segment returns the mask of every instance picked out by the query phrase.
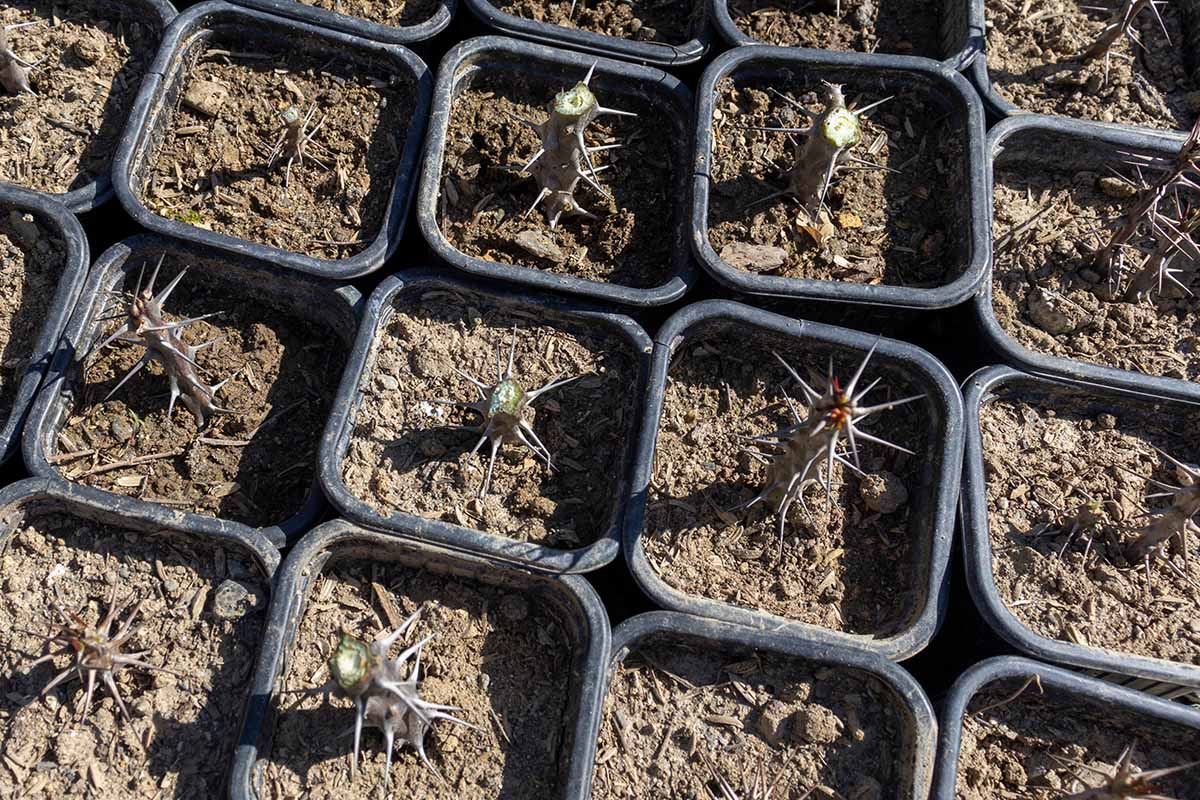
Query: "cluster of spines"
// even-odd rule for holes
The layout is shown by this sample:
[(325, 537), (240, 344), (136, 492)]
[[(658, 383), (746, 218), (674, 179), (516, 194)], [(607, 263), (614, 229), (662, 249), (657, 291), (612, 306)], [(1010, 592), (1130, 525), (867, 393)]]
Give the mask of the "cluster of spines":
[(313, 139), (325, 121), (324, 117), (310, 128), (313, 119), (317, 112), (317, 106), (313, 105), (306, 114), (302, 114), (296, 106), (289, 106), (280, 113), (282, 127), (268, 159), (267, 169), (271, 169), (279, 159), (283, 159), (285, 164), (285, 195), (290, 189), (290, 176), (293, 163), (302, 167), (306, 157), (315, 162), (323, 168), (328, 168), (320, 159), (308, 152), (309, 145), (315, 145)]
[[(1133, 763), (1135, 743), (1131, 743), (1124, 749), (1111, 773), (1081, 762), (1066, 762), (1077, 770), (1075, 778), (1079, 784), (1090, 784), (1098, 777), (1102, 780), (1101, 784), (1067, 795), (1063, 795), (1063, 800), (1177, 800), (1161, 793), (1156, 786), (1163, 778), (1200, 766), (1200, 760), (1169, 767), (1150, 770), (1138, 770)], [(1091, 780), (1083, 781), (1083, 772), (1092, 774)]]
[[(1170, 46), (1170, 38), (1164, 21), (1159, 12), (1159, 6), (1164, 4), (1166, 0), (1122, 0), (1121, 4), (1116, 10), (1096, 40), (1081, 54), (1080, 59), (1086, 64), (1103, 57), (1104, 61), (1104, 76), (1107, 81), (1112, 54), (1110, 49), (1123, 38), (1127, 38), (1140, 48), (1144, 47), (1134, 26), (1135, 20), (1144, 9), (1151, 8)], [(1088, 9), (1104, 11), (1106, 8), (1083, 6)]]
[(16, 55), (9, 42), (8, 35), (9, 31), (40, 24), (40, 20), (0, 27), (0, 86), (8, 93), (14, 95), (36, 95), (29, 83), (29, 72), (41, 62), (27, 62)]

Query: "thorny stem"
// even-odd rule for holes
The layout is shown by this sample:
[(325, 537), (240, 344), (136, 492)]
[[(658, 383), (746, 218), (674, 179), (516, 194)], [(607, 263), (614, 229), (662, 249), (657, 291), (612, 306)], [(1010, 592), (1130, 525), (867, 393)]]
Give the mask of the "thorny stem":
[(1159, 793), (1153, 784), (1168, 776), (1188, 770), (1200, 765), (1200, 761), (1194, 761), (1172, 767), (1150, 770), (1138, 770), (1132, 765), (1136, 742), (1132, 742), (1123, 750), (1111, 774), (1082, 762), (1059, 760), (1077, 769), (1074, 776), (1076, 783), (1084, 783), (1080, 772), (1087, 771), (1105, 779), (1101, 786), (1087, 789), (1065, 796), (1062, 800), (1175, 800)]
[(589, 86), (595, 70), (594, 64), (583, 80), (570, 89), (559, 93), (548, 105), (548, 120), (541, 124), (517, 117), (513, 118), (537, 133), (541, 139), (541, 146), (527, 163), (509, 168), (531, 174), (539, 184), (539, 193), (526, 214), (530, 213), (545, 201), (544, 207), (551, 229), (555, 228), (563, 215), (595, 218), (574, 197), (581, 180), (603, 196), (610, 196), (595, 178), (605, 167), (598, 168), (593, 164), (592, 153), (614, 148), (615, 144), (589, 148), (585, 140), (586, 127), (596, 118), (606, 115), (637, 116), (633, 113), (602, 107)]
[(279, 157), (285, 159), (285, 196), (290, 190), (290, 174), (293, 162), (302, 167), (306, 155), (323, 167), (326, 167), (319, 159), (307, 153), (307, 146), (325, 122), (323, 118), (310, 130), (309, 126), (318, 109), (315, 103), (303, 117), (297, 107), (291, 105), (279, 113), (283, 124), (279, 135), (269, 157), (267, 167), (272, 168)]
[(1096, 40), (1079, 58), (1086, 64), (1104, 57), (1104, 74), (1106, 82), (1109, 70), (1112, 46), (1122, 38), (1128, 38), (1137, 46), (1141, 46), (1140, 40), (1133, 26), (1137, 16), (1147, 7), (1153, 11), (1167, 39), (1167, 45), (1171, 45), (1170, 38), (1163, 20), (1158, 10), (1158, 6), (1163, 4), (1166, 0), (1123, 0), (1121, 4)]
[(31, 63), (19, 58), (11, 48), (8, 37), (8, 31), (39, 24), (40, 21), (31, 22), (0, 27), (0, 85), (8, 94), (17, 95), (25, 94), (30, 95), (36, 95), (29, 83), (29, 71), (42, 62)]
[(170, 382), (169, 419), (178, 398), (192, 412), (199, 428), (204, 426), (206, 414), (235, 413), (216, 404), (216, 394), (231, 378), (211, 386), (204, 383), (197, 373), (195, 358), (200, 351), (215, 344), (219, 339), (190, 347), (179, 334), (187, 325), (216, 315), (210, 314), (168, 323), (164, 316), (163, 305), (187, 273), (186, 267), (156, 296), (153, 288), (166, 254), (159, 259), (148, 282), (142, 287), (139, 275), (139, 285), (125, 313), (127, 321), (99, 345), (98, 350), (116, 341), (145, 347), (145, 352), (141, 358), (104, 398), (106, 402), (131, 378), (151, 361), (157, 361), (163, 368)]
[[(1127, 554), (1132, 561), (1143, 561), (1149, 590), (1151, 560), (1156, 557), (1161, 559), (1166, 566), (1195, 587), (1196, 583), (1191, 577), (1187, 540), (1188, 535), (1200, 533), (1195, 517), (1200, 511), (1200, 469), (1177, 460), (1162, 451), (1157, 451), (1172, 463), (1181, 477), (1181, 486), (1175, 486), (1151, 479), (1146, 480), (1164, 491), (1149, 495), (1150, 499), (1165, 497), (1171, 500), (1169, 507), (1150, 513), (1150, 521), (1139, 530), (1137, 538), (1128, 545)], [(1183, 559), (1183, 570), (1179, 569), (1170, 559), (1177, 552)]]

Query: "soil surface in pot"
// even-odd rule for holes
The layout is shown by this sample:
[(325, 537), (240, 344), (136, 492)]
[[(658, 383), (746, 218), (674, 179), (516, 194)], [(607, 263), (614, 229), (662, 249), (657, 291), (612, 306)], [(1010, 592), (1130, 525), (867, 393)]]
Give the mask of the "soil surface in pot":
[[(191, 346), (218, 340), (196, 356), (200, 376), (210, 385), (230, 379), (217, 394), (217, 402), (234, 413), (210, 415), (202, 429), (181, 401), (168, 417), (169, 381), (157, 361), (145, 367), (119, 388), (114, 388), (144, 354), (144, 347), (117, 342), (90, 355), (81, 382), (73, 375), (75, 400), (48, 459), (69, 480), (169, 506), (259, 526), (279, 524), (298, 512), (311, 489), (316, 467), (315, 455), (348, 348), (334, 332), (271, 304), (269, 293), (248, 285), (215, 281), (207, 270), (191, 269), (165, 303), (168, 321), (220, 312), (218, 316), (189, 325), (181, 335)], [(155, 286), (162, 289), (177, 272), (178, 260), (169, 256)], [(138, 267), (128, 272), (124, 289), (132, 291), (138, 279)], [(119, 320), (102, 325), (105, 338), (123, 323)]]
[(12, 96), (0, 89), (0, 179), (45, 192), (60, 194), (79, 188), (109, 173), (111, 157), (125, 124), (144, 73), (156, 52), (162, 31), (156, 14), (146, 13), (141, 4), (103, 0), (73, 0), (69, 3), (40, 0), (7, 0), (0, 9), (0, 25), (38, 24), (8, 31), (9, 45), (19, 58), (39, 65), (30, 71), (29, 82), (37, 96)]
[[(1095, 254), (1111, 236), (1110, 220), (1118, 219), (1135, 201), (1121, 180), (1105, 171), (1106, 159), (1097, 156), (1094, 170), (1057, 169), (1055, 165), (1077, 162), (1078, 140), (1036, 137), (1008, 148), (1015, 157), (995, 164), (994, 209), (995, 262), (992, 277), (992, 308), (1001, 327), (1021, 345), (1040, 353), (1152, 375), (1192, 380), (1200, 379), (1200, 351), (1197, 347), (1197, 334), (1200, 329), (1200, 299), (1170, 287), (1142, 302), (1107, 301), (1108, 277), (1093, 270)], [(1192, 272), (1186, 269), (1176, 277), (1187, 286), (1193, 283)], [(1037, 158), (1016, 157), (1037, 147)], [(1145, 237), (1130, 244), (1145, 245), (1151, 240)]]
[[(1149, 582), (1141, 559), (1127, 557), (1126, 549), (1147, 522), (1143, 511), (1169, 507), (1168, 499), (1147, 497), (1163, 490), (1150, 480), (1178, 486), (1184, 476), (1157, 449), (1188, 464), (1200, 458), (1200, 440), (1193, 435), (1200, 416), (1178, 405), (1142, 403), (1090, 403), (1082, 396), (1065, 390), (1048, 397), (1024, 391), (1019, 401), (1008, 393), (982, 407), (980, 421), (987, 478), (988, 515), (994, 578), (1002, 599), (1013, 614), (1036, 633), (1065, 642), (1200, 665), (1200, 621), (1194, 584), (1157, 559), (1151, 562)], [(1102, 503), (1097, 522), (1071, 535), (1073, 521), (1091, 498)], [(1188, 534), (1189, 552), (1200, 553), (1200, 533)], [(1186, 561), (1176, 556), (1173, 562), (1182, 573)]]
[[(837, 631), (885, 637), (902, 631), (923, 602), (927, 567), (915, 538), (929, 533), (911, 527), (909, 494), (928, 493), (930, 488), (918, 484), (922, 460), (880, 445), (859, 443), (861, 466), (871, 477), (864, 479), (835, 465), (833, 502), (827, 504), (818, 487), (806, 492), (807, 515), (794, 503), (785, 527), (781, 558), (776, 508), (763, 501), (747, 511), (740, 509), (765, 486), (766, 465), (748, 453), (748, 437), (765, 436), (794, 423), (784, 399), (804, 396), (771, 352), (777, 352), (804, 377), (809, 368), (825, 373), (829, 351), (793, 340), (776, 339), (763, 330), (697, 331), (675, 351), (665, 391), (642, 543), (652, 569), (669, 584), (683, 593), (774, 614)], [(918, 453), (930, 453), (934, 444), (925, 404), (918, 402), (880, 413), (862, 429)], [(876, 357), (868, 366), (862, 380), (883, 379), (863, 402), (880, 403), (921, 393)], [(838, 355), (834, 365), (836, 374), (848, 379), (862, 357)]]
[(605, 90), (602, 81), (592, 81), (600, 105), (637, 113), (637, 117), (601, 116), (586, 128), (589, 146), (620, 142), (621, 148), (593, 154), (596, 168), (609, 167), (596, 177), (613, 199), (605, 198), (581, 181), (574, 197), (597, 219), (565, 215), (552, 231), (542, 205), (527, 214), (540, 191), (535, 178), (506, 167), (525, 165), (540, 147), (540, 136), (513, 117), (541, 123), (548, 118), (546, 107), (557, 93), (571, 87), (531, 77), (513, 69), (491, 66), (453, 99), (438, 208), (439, 224), (451, 245), (469, 256), (587, 279), (641, 288), (665, 284), (671, 271), (673, 247), (686, 247), (679, 230), (681, 205), (673, 169), (685, 141), (679, 118), (659, 104)]
[(740, 797), (753, 797), (750, 791), (762, 768), (766, 785), (775, 785), (775, 797), (802, 797), (820, 784), (830, 797), (907, 798), (907, 731), (902, 713), (890, 692), (875, 678), (858, 671), (750, 651), (738, 652), (706, 644), (660, 641), (640, 645), (616, 668), (605, 703), (593, 780), (593, 797), (599, 800), (654, 798), (721, 797), (719, 780), (726, 780)]
[(0, 419), (7, 418), (47, 316), (58, 281), (66, 265), (66, 243), (32, 215), (0, 205)]
[[(209, 798), (223, 795), (268, 602), (268, 586), (255, 563), (236, 552), (182, 538), (129, 531), (58, 511), (59, 505), (34, 501), (17, 520), (4, 548), (0, 620), (5, 639), (0, 719), (7, 734), (3, 746), (5, 768), (0, 773), (0, 796), (28, 798), (100, 797), (107, 798)], [(126, 655), (146, 651), (143, 660), (179, 674), (127, 666), (116, 673), (116, 686), (132, 718), (126, 721), (100, 679), (96, 683), (89, 715), (79, 722), (87, 689), (74, 674), (73, 657), (63, 656), (29, 669), (44, 650), (44, 637), (58, 634), (64, 621), (53, 613), (54, 601), (92, 625), (107, 615), (114, 587), (118, 606), (139, 600), (138, 629), (122, 650)], [(71, 676), (40, 700), (38, 693), (63, 669)], [(114, 634), (128, 616), (131, 606), (118, 615)]]
[[(785, 133), (744, 130), (745, 126), (806, 128), (808, 123), (796, 104), (815, 112), (825, 106), (823, 89), (781, 76), (770, 80), (725, 78), (717, 85), (714, 111), (708, 239), (716, 252), (733, 267), (758, 274), (853, 283), (932, 287), (953, 281), (966, 261), (966, 205), (961, 188), (964, 184), (964, 132), (959, 120), (920, 91), (904, 88), (862, 120), (862, 142), (851, 151), (854, 156), (889, 169), (851, 169), (838, 174), (825, 197), (830, 213), (813, 222), (791, 196), (769, 197), (788, 184), (787, 174), (795, 160), (795, 137)], [(862, 108), (892, 94), (847, 83), (846, 102)]]
[(706, 4), (698, 0), (668, 1), (658, 0), (577, 0), (573, 3), (569, 0), (489, 0), (493, 6), (506, 13), (544, 23), (642, 42), (658, 42), (670, 45), (681, 45), (693, 38), (703, 23)]
[[(572, 646), (555, 612), (530, 593), (447, 576), (420, 568), (375, 564), (368, 570), (341, 564), (323, 572), (309, 597), (281, 686), (294, 692), (320, 686), (330, 679), (326, 663), (343, 629), (366, 642), (393, 630), (420, 607), (422, 617), (392, 649), (391, 658), (426, 635), (436, 635), (422, 650), (420, 696), (429, 702), (458, 707), (454, 715), (479, 729), (474, 730), (446, 721), (437, 722), (424, 741), (429, 760), (445, 780), (439, 780), (409, 747), (395, 750), (387, 796), (468, 800), (502, 797), (545, 798), (558, 796), (570, 691)], [(351, 778), (354, 708), (350, 699), (333, 694), (328, 704), (319, 696), (282, 700), (264, 783), (271, 788), (264, 798), (304, 797), (334, 800), (358, 800), (382, 789), (386, 757), (381, 730), (364, 727), (358, 776)]]
[[(1125, 748), (1135, 744), (1132, 766), (1136, 771), (1164, 769), (1192, 762), (1200, 750), (1200, 734), (1196, 730), (1138, 715), (1049, 686), (1040, 693), (1036, 684), (1029, 685), (1015, 700), (1005, 703), (1022, 685), (1025, 679), (1006, 679), (988, 685), (973, 698), (964, 717), (955, 795), (958, 800), (992, 800), (996, 798), (1061, 797), (1103, 785), (1106, 776), (1112, 776)], [(1200, 784), (1200, 772), (1195, 768), (1153, 781), (1153, 790), (1164, 797), (1193, 798)]]
[(866, 0), (841, 3), (841, 15), (837, 14), (838, 0), (814, 4), (808, 0), (729, 0), (729, 13), (736, 26), (747, 35), (759, 41), (774, 45), (818, 48), (830, 50), (911, 55), (940, 59), (943, 55), (938, 36), (939, 24), (937, 0)]
[[(534, 308), (498, 304), (482, 295), (416, 288), (410, 297), (401, 296), (383, 330), (378, 333), (359, 388), (365, 395), (354, 420), (354, 432), (340, 472), (351, 492), (381, 514), (408, 513), (551, 547), (574, 548), (593, 542), (610, 527), (622, 476), (626, 474), (637, 399), (638, 365), (630, 345), (603, 327), (552, 317)], [(490, 443), (471, 453), (480, 439), (478, 415), (437, 401), (477, 402), (481, 393), (462, 373), (472, 376), (490, 388), (496, 383), (498, 354), (506, 361), (516, 332), (513, 376), (527, 393), (560, 378), (580, 377), (539, 397), (525, 415), (552, 457), (553, 471), (529, 449), (514, 440), (501, 446), (488, 495), (478, 498), (487, 468)]]
[[(285, 52), (277, 41), (240, 37), (231, 42), (219, 34), (201, 52), (188, 57), (179, 104), (165, 119), (165, 138), (152, 154), (145, 185), (133, 188), (150, 210), (163, 217), (254, 242), (318, 258), (345, 259), (365, 249), (378, 235), (388, 208), (407, 133), (414, 114), (415, 90), (408, 77), (399, 77), (379, 66), (317, 49), (297, 38)], [(270, 160), (283, 131), (281, 112), (293, 106), (307, 122), (303, 164), (296, 160), (288, 171), (286, 153)]]
[(394, 27), (408, 27), (418, 25), (431, 19), (440, 6), (439, 0), (296, 0), (306, 5), (333, 11), (383, 25)]
[[(1158, 7), (1158, 15), (1145, 9), (1136, 18), (1133, 26), (1145, 48), (1139, 47), (1124, 37), (1111, 48), (1107, 76), (1104, 57), (1085, 65), (1081, 57), (1099, 37), (1113, 14), (1099, 10), (1087, 11), (1074, 0), (1046, 0), (1030, 15), (1031, 6), (990, 0), (985, 3), (987, 22), (987, 69), (992, 84), (1002, 97), (1027, 112), (1058, 114), (1079, 118), (1160, 128), (1189, 129), (1197, 118), (1193, 97), (1200, 86), (1189, 74), (1181, 5), (1167, 2)], [(1169, 42), (1158, 22), (1159, 14), (1167, 26)], [(1119, 3), (1109, 6), (1114, 11), (1121, 7)]]

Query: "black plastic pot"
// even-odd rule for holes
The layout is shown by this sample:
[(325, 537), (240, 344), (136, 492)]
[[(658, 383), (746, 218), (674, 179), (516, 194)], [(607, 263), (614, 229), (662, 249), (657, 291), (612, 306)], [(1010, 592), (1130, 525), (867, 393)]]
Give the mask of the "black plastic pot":
[[(1069, 384), (1019, 372), (1007, 367), (991, 367), (978, 371), (964, 385), (966, 417), (966, 443), (961, 507), (967, 581), (976, 605), (987, 624), (1023, 654), (1046, 661), (1165, 683), (1167, 687), (1140, 686), (1158, 693), (1187, 693), (1170, 691), (1182, 687), (1200, 688), (1200, 666), (1124, 653), (1052, 639), (1031, 630), (1006, 606), (995, 585), (988, 515), (987, 488), (980, 423), (980, 409), (999, 394), (1027, 397), (1061, 394), (1088, 398), (1090, 407), (1097, 413), (1122, 410), (1147, 420), (1165, 412), (1163, 408), (1179, 404), (1164, 399), (1091, 384)], [(1187, 415), (1195, 409), (1178, 409), (1179, 415)]]
[[(395, 250), (402, 235), (416, 177), (432, 85), (429, 69), (414, 53), (399, 45), (388, 45), (214, 0), (196, 5), (179, 16), (167, 30), (160, 51), (138, 95), (123, 140), (114, 158), (113, 181), (120, 203), (135, 221), (150, 231), (201, 244), (240, 256), (259, 259), (324, 278), (344, 280), (370, 273), (382, 266)], [(382, 219), (379, 232), (365, 249), (350, 258), (335, 260), (318, 258), (214, 232), (155, 214), (142, 203), (141, 196), (157, 148), (165, 135), (165, 129), (179, 102), (192, 65), (214, 36), (237, 37), (248, 45), (264, 40), (289, 49), (303, 48), (310, 53), (327, 53), (331, 60), (351, 60), (411, 83), (416, 102), (391, 190), (389, 206)]]
[(392, 26), (306, 4), (297, 0), (231, 0), (236, 4), (348, 34), (389, 44), (403, 45), (427, 40), (442, 32), (450, 23), (459, 0), (440, 0), (435, 12), (429, 19), (413, 25)]
[[(968, 82), (958, 73), (941, 63), (915, 57), (874, 55), (765, 46), (735, 48), (716, 59), (706, 68), (698, 88), (691, 229), (692, 248), (706, 271), (724, 286), (748, 294), (825, 300), (925, 309), (947, 308), (969, 298), (982, 280), (991, 256), (983, 147), (986, 127), (982, 107)], [(712, 123), (717, 84), (728, 77), (767, 78), (777, 75), (781, 81), (807, 76), (847, 85), (847, 94), (853, 98), (859, 87), (869, 86), (878, 91), (895, 92), (917, 88), (956, 120), (963, 143), (963, 161), (959, 187), (963, 237), (958, 258), (959, 276), (935, 288), (911, 288), (898, 285), (872, 285), (761, 275), (735, 268), (722, 260), (708, 238), (709, 201), (714, 140)]]
[(0, 429), (0, 464), (11, 457), (18, 448), (23, 427), (34, 398), (53, 358), (59, 338), (71, 314), (85, 280), (90, 259), (88, 240), (78, 221), (65, 206), (48, 199), (46, 194), (0, 184), (0, 215), (6, 216), (13, 210), (33, 215), (38, 222), (52, 231), (63, 242), (65, 253), (60, 277), (24, 370), (14, 372), (12, 379), (19, 382), (10, 410)]
[[(417, 216), (422, 233), (438, 258), (469, 274), (543, 290), (564, 292), (613, 303), (635, 306), (663, 305), (679, 299), (696, 280), (696, 271), (686, 245), (686, 202), (690, 169), (688, 164), (692, 114), (691, 93), (681, 81), (659, 70), (500, 37), (488, 36), (468, 40), (452, 48), (442, 60), (439, 70), (417, 204)], [(476, 74), (498, 65), (568, 87), (596, 66), (591, 86), (608, 99), (632, 96), (656, 104), (673, 113), (678, 124), (673, 130), (662, 133), (678, 143), (674, 156), (673, 192), (676, 199), (670, 278), (661, 286), (645, 289), (600, 282), (469, 256), (452, 246), (438, 224), (438, 203), (442, 188), (442, 175), (452, 104)], [(608, 102), (619, 107), (619, 99)]]
[(398, 303), (419, 305), (422, 293), (451, 289), (477, 294), (516, 308), (523, 308), (541, 320), (570, 320), (603, 329), (627, 343), (638, 364), (637, 387), (629, 387), (632, 396), (643, 396), (649, 371), (652, 342), (643, 329), (631, 318), (551, 296), (531, 295), (489, 288), (478, 283), (425, 270), (412, 270), (384, 279), (370, 297), (334, 403), (335, 411), (325, 431), (320, 452), (320, 481), (328, 498), (341, 513), (358, 524), (458, 550), (553, 573), (575, 573), (595, 570), (614, 560), (619, 552), (623, 519), (633, 465), (635, 437), (612, 446), (623, 448), (625, 465), (608, 508), (579, 511), (608, 520), (602, 535), (589, 545), (569, 550), (520, 541), (454, 524), (401, 512), (384, 516), (350, 491), (342, 476), (341, 464), (349, 448), (358, 411), (365, 399), (362, 384), (378, 337), (386, 328)]
[(955, 800), (958, 760), (962, 739), (962, 720), (973, 697), (991, 683), (1008, 679), (1023, 681), (1037, 674), (1044, 689), (1075, 696), (1081, 700), (1099, 704), (1162, 724), (1167, 723), (1200, 731), (1200, 711), (1091, 678), (1066, 670), (1020, 657), (1002, 656), (980, 662), (962, 675), (951, 688), (941, 708), (941, 726), (938, 744), (936, 780), (931, 800)]
[[(57, 437), (74, 404), (84, 359), (98, 342), (106, 324), (102, 319), (106, 305), (111, 305), (104, 292), (123, 286), (130, 291), (147, 262), (152, 266), (163, 253), (190, 260), (190, 280), (200, 279), (231, 285), (248, 295), (266, 298), (270, 304), (285, 307), (349, 345), (356, 333), (362, 298), (356, 289), (299, 275), (253, 259), (226, 255), (186, 242), (144, 234), (120, 242), (102, 254), (91, 269), (72, 318), (67, 325), (44, 385), (35, 401), (23, 436), (22, 447), (26, 466), (33, 474), (62, 480), (58, 468), (48, 460), (57, 451)], [(326, 506), (315, 477), (302, 507), (292, 517), (273, 526), (257, 529), (276, 546), (282, 546), (300, 535), (318, 519)], [(172, 517), (193, 526), (213, 518), (198, 513), (171, 510)], [(156, 504), (128, 498), (121, 499), (139, 506), (161, 508)], [(237, 529), (252, 530), (249, 526), (232, 522), (223, 522)], [(175, 412), (187, 413), (181, 405)]]
[[(733, 302), (713, 300), (689, 305), (666, 321), (656, 337), (649, 386), (639, 440), (631, 500), (628, 506), (624, 542), (626, 561), (638, 585), (658, 605), (666, 609), (734, 623), (770, 633), (780, 641), (805, 640), (827, 646), (848, 646), (867, 650), (894, 660), (903, 660), (924, 649), (943, 621), (947, 603), (948, 570), (961, 468), (963, 427), (961, 397), (956, 383), (942, 364), (916, 346), (838, 327), (792, 319)], [(921, 586), (924, 593), (904, 631), (884, 638), (849, 634), (686, 593), (671, 586), (655, 572), (643, 548), (648, 487), (653, 474), (656, 444), (671, 360), (675, 352), (688, 347), (693, 338), (718, 329), (731, 330), (743, 338), (803, 341), (822, 351), (851, 351), (860, 358), (874, 345), (873, 369), (905, 374), (925, 392), (931, 420), (931, 439), (937, 443), (932, 453), (924, 453), (920, 485), (929, 490), (911, 492), (912, 511), (908, 522), (911, 535), (920, 539), (919, 557), (929, 573)]]
[[(103, 174), (96, 176), (88, 183), (68, 192), (62, 193), (37, 192), (43, 196), (62, 203), (73, 213), (80, 214), (93, 210), (108, 201), (114, 194), (111, 169)], [(119, 0), (121, 5), (137, 6), (147, 18), (156, 18), (160, 27), (165, 30), (169, 24), (177, 15), (177, 11), (169, 0)], [(147, 81), (153, 74), (152, 65), (144, 76)], [(0, 186), (6, 187), (14, 185), (0, 181)]]
[[(1050, 170), (1102, 172), (1105, 163), (1125, 160), (1120, 151), (1166, 156), (1176, 154), (1183, 140), (1180, 134), (1084, 122), (1041, 115), (1023, 115), (1002, 122), (992, 129), (987, 139), (986, 182), (990, 210), (994, 191), (996, 163), (1004, 157), (1006, 150), (1024, 140), (1033, 144), (1026, 147), (1027, 159)], [(1200, 400), (1200, 385), (1186, 380), (1148, 375), (1032, 351), (1019, 343), (1002, 328), (995, 315), (992, 300), (993, 284), (990, 271), (973, 300), (983, 338), (1002, 360), (1030, 372), (1119, 387), (1135, 391), (1195, 401)], [(1051, 160), (1039, 159), (1037, 144), (1048, 140), (1068, 141), (1078, 161), (1064, 163), (1061, 147)]]
[[(984, 30), (982, 26), (976, 27), (971, 15), (975, 9), (964, 0), (939, 0), (939, 27), (941, 50), (940, 54), (914, 54), (926, 57), (939, 57), (949, 69), (959, 70), (971, 62), (975, 55), (984, 48)], [(749, 35), (736, 25), (729, 10), (729, 0), (712, 0), (712, 23), (720, 35), (730, 46), (761, 45), (769, 44)]]
[(237, 800), (257, 799), (263, 778), (262, 767), (271, 749), (276, 713), (272, 700), (312, 589), (324, 569), (342, 560), (373, 564), (389, 562), (491, 586), (520, 590), (556, 610), (560, 623), (575, 647), (571, 673), (567, 730), (563, 731), (563, 755), (559, 764), (562, 800), (586, 800), (587, 754), (593, 745), (588, 732), (594, 730), (599, 713), (602, 672), (609, 652), (611, 634), (605, 610), (594, 590), (581, 576), (543, 576), (496, 564), (486, 559), (459, 554), (430, 545), (359, 528), (339, 519), (320, 525), (300, 541), (289, 554), (278, 575), (268, 627), (251, 686), (251, 699), (232, 771), (231, 796)]
[[(909, 761), (907, 778), (902, 786), (889, 786), (889, 797), (926, 798), (933, 779), (937, 724), (930, 702), (916, 680), (902, 668), (877, 655), (826, 643), (779, 636), (768, 630), (757, 631), (726, 623), (668, 611), (655, 611), (633, 617), (621, 623), (614, 631), (598, 705), (602, 709), (616, 671), (633, 650), (659, 642), (676, 642), (730, 655), (729, 662), (744, 660), (759, 653), (862, 672), (875, 678), (893, 694), (895, 705), (906, 713), (908, 744), (904, 757)], [(591, 745), (586, 754), (585, 772), (587, 779), (584, 796), (590, 796), (595, 751), (603, 716), (600, 712), (594, 718), (589, 738)]]
[(488, 0), (464, 0), (468, 8), (488, 27), (502, 33), (543, 44), (566, 48), (604, 57), (621, 59), (663, 67), (678, 67), (697, 62), (704, 57), (710, 47), (712, 36), (707, 20), (707, 0), (686, 0), (686, 4), (693, 8), (700, 7), (689, 41), (676, 45), (659, 42), (642, 42), (538, 21), (521, 17), (502, 11)]

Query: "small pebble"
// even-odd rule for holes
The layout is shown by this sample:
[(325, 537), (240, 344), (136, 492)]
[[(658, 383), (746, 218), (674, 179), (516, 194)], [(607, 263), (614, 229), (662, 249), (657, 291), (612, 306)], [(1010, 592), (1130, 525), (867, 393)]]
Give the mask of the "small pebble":
[(893, 513), (903, 506), (908, 500), (908, 492), (902, 480), (896, 475), (890, 472), (885, 471), (866, 475), (861, 481), (859, 489), (862, 500), (871, 511), (887, 514)]
[(72, 53), (86, 64), (94, 64), (102, 60), (106, 52), (106, 44), (102, 36), (97, 33), (92, 35), (85, 34), (75, 41), (72, 46)]
[(212, 610), (215, 615), (223, 619), (234, 620), (241, 618), (254, 608), (257, 603), (257, 599), (245, 585), (232, 580), (225, 580), (218, 587), (212, 599)]
[(382, 390), (391, 392), (399, 389), (399, 381), (393, 376), (386, 374), (380, 374), (377, 378), (377, 382)]
[(109, 426), (114, 437), (121, 441), (125, 441), (132, 438), (134, 431), (132, 425), (123, 418), (114, 418)]

